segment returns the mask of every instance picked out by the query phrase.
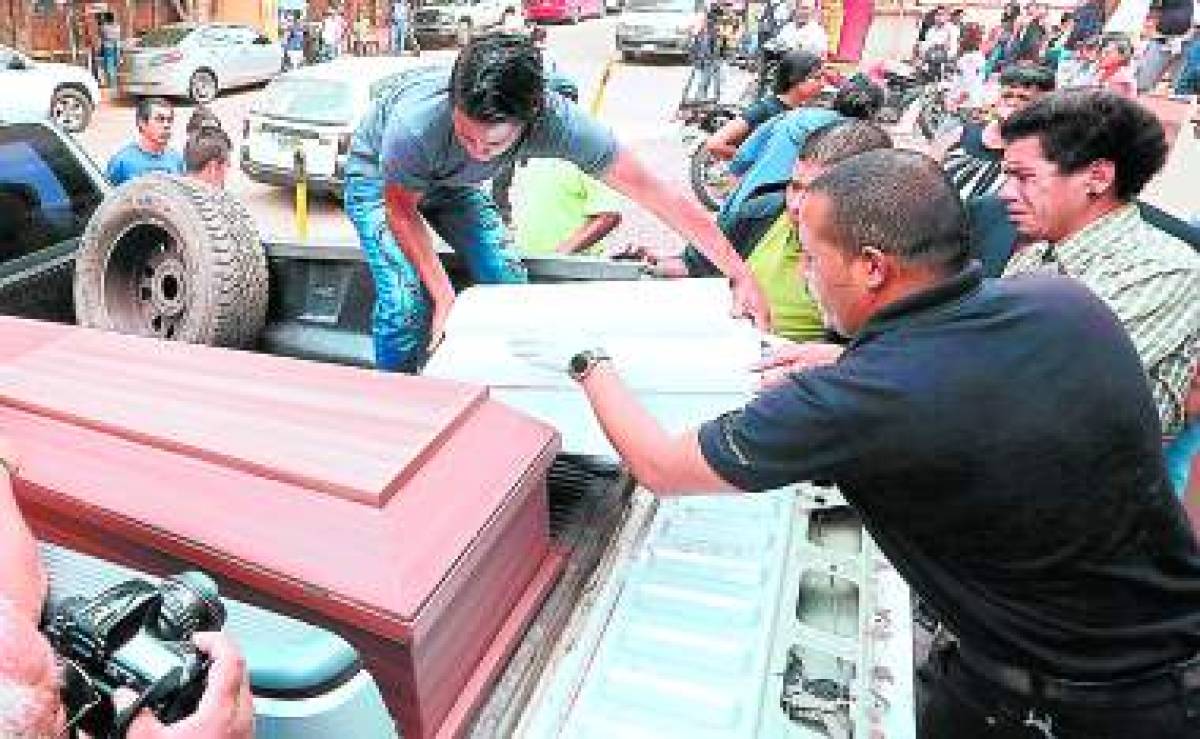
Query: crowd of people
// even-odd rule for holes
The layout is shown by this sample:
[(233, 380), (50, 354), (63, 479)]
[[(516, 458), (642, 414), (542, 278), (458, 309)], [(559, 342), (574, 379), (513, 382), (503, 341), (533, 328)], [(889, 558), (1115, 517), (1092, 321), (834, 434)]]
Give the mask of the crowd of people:
[(381, 16), (374, 15), (368, 7), (362, 5), (353, 19), (347, 18), (341, 6), (331, 4), (319, 20), (309, 21), (301, 11), (281, 11), (278, 37), (286, 52), (288, 68), (293, 68), (334, 59), (346, 54), (369, 56), (386, 53), (394, 54), (419, 53), (420, 47), (414, 34), (411, 21), (412, 9), (411, 0), (394, 0)]
[(204, 105), (194, 109), (185, 127), (186, 141), (182, 152), (170, 147), (176, 113), (174, 105), (168, 99), (157, 97), (138, 98), (134, 109), (136, 136), (109, 159), (104, 173), (110, 183), (116, 186), (142, 175), (154, 172), (186, 175), (217, 189), (223, 189), (232, 158), (233, 143), (217, 115)]
[(1012, 63), (1029, 63), (1041, 65), (1056, 73), (1058, 88), (1101, 86), (1130, 97), (1157, 89), (1161, 83), (1169, 93), (1192, 96), (1200, 91), (1200, 44), (1196, 44), (1199, 22), (1191, 2), (1168, 2), (1154, 8), (1144, 7), (1144, 17), (1133, 15), (1127, 22), (1118, 17), (1106, 19), (1101, 0), (1083, 0), (1074, 9), (1063, 12), (1052, 21), (1046, 3), (1010, 4), (1004, 7), (999, 22), (986, 29), (960, 8), (952, 11), (946, 6), (938, 6), (925, 13), (919, 25), (914, 54), (919, 56), (939, 51), (956, 64), (965, 89), (975, 91)]

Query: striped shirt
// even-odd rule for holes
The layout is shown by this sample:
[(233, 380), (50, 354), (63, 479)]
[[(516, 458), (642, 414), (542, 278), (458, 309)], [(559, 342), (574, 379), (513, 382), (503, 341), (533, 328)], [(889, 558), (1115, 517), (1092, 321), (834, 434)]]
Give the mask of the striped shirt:
[(1178, 434), (1185, 422), (1185, 402), (1200, 355), (1200, 257), (1190, 246), (1143, 221), (1136, 205), (1130, 204), (1116, 209), (1055, 246), (1042, 241), (1019, 250), (1008, 263), (1003, 276), (1049, 271), (1073, 277), (1085, 284), (1113, 310), (1130, 335), (1145, 367), (1165, 435)]
[(1005, 181), (1002, 169), (1003, 150), (990, 149), (983, 143), (983, 126), (976, 124), (967, 124), (963, 128), (960, 138), (946, 153), (943, 162), (943, 169), (963, 201), (998, 193)]

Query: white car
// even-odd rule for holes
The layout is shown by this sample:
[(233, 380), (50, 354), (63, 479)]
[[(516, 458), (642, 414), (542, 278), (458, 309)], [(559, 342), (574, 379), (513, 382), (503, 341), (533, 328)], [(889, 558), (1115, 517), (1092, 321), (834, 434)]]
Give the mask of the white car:
[(704, 6), (704, 0), (627, 0), (616, 24), (616, 46), (624, 61), (633, 61), (638, 54), (660, 54), (686, 58), (691, 51), (694, 37), (702, 25)]
[(393, 74), (430, 63), (425, 58), (380, 56), (364, 58), (342, 57), (329, 62), (303, 67), (280, 75), (268, 85), (245, 119), (239, 165), (250, 180), (283, 186), (295, 183), (297, 152), (303, 152), (306, 180), (311, 191), (338, 195), (343, 190), (345, 165), (352, 135), (380, 88), (380, 83)]
[(0, 45), (0, 112), (15, 111), (49, 117), (68, 132), (77, 133), (85, 130), (100, 99), (99, 87), (94, 78), (83, 68), (67, 64), (37, 61), (11, 47)]
[(413, 31), (419, 39), (451, 39), (464, 46), (475, 33), (502, 25), (504, 21), (504, 15), (510, 8), (520, 16), (522, 3), (506, 0), (426, 0), (412, 15)]
[(209, 103), (223, 90), (265, 82), (282, 71), (284, 54), (281, 45), (250, 26), (227, 23), (192, 24), (180, 23), (157, 27), (147, 32), (123, 52), (118, 81), (122, 93), (135, 96), (185, 96), (197, 103)]

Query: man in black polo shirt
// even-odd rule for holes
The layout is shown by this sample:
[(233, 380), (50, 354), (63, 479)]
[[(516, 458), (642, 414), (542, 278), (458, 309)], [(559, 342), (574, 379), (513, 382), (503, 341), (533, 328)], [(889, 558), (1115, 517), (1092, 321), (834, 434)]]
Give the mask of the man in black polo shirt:
[(855, 155), (813, 182), (799, 214), (809, 288), (832, 328), (853, 339), (837, 362), (794, 374), (748, 404), (677, 437), (670, 437), (638, 403), (601, 350), (579, 353), (569, 363), (609, 438), (642, 484), (661, 494), (767, 490), (807, 479), (836, 482), (887, 556), (959, 640), (932, 657), (919, 721), (923, 737), (1183, 738), (1200, 734), (1200, 551), (1166, 479), (1156, 414), (1135, 349), (1112, 313), (1082, 285), (1054, 276), (986, 282), (968, 257), (966, 223), (961, 204), (933, 161), (917, 153), (887, 150)]

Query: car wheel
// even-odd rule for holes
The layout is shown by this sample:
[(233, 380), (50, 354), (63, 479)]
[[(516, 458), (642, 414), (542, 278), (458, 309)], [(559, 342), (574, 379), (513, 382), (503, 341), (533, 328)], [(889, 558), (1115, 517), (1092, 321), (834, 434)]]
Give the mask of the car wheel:
[(137, 178), (121, 186), (105, 199), (89, 221), (76, 261), (74, 293), (78, 324), (89, 327), (183, 342), (232, 347), (248, 347), (256, 341), (265, 323), (269, 289), (266, 257), (249, 214), (232, 196), (179, 176), (156, 173)]
[(55, 91), (51, 101), (50, 117), (62, 128), (71, 133), (78, 133), (84, 131), (88, 125), (93, 112), (93, 105), (85, 92), (73, 87), (62, 87)]
[(215, 75), (207, 70), (197, 70), (191, 77), (188, 88), (191, 100), (198, 104), (209, 103), (217, 97), (218, 91), (218, 84)]
[(464, 19), (460, 21), (456, 36), (457, 44), (461, 47), (465, 47), (469, 42), (471, 38), (473, 29), (472, 22), (468, 19)]

